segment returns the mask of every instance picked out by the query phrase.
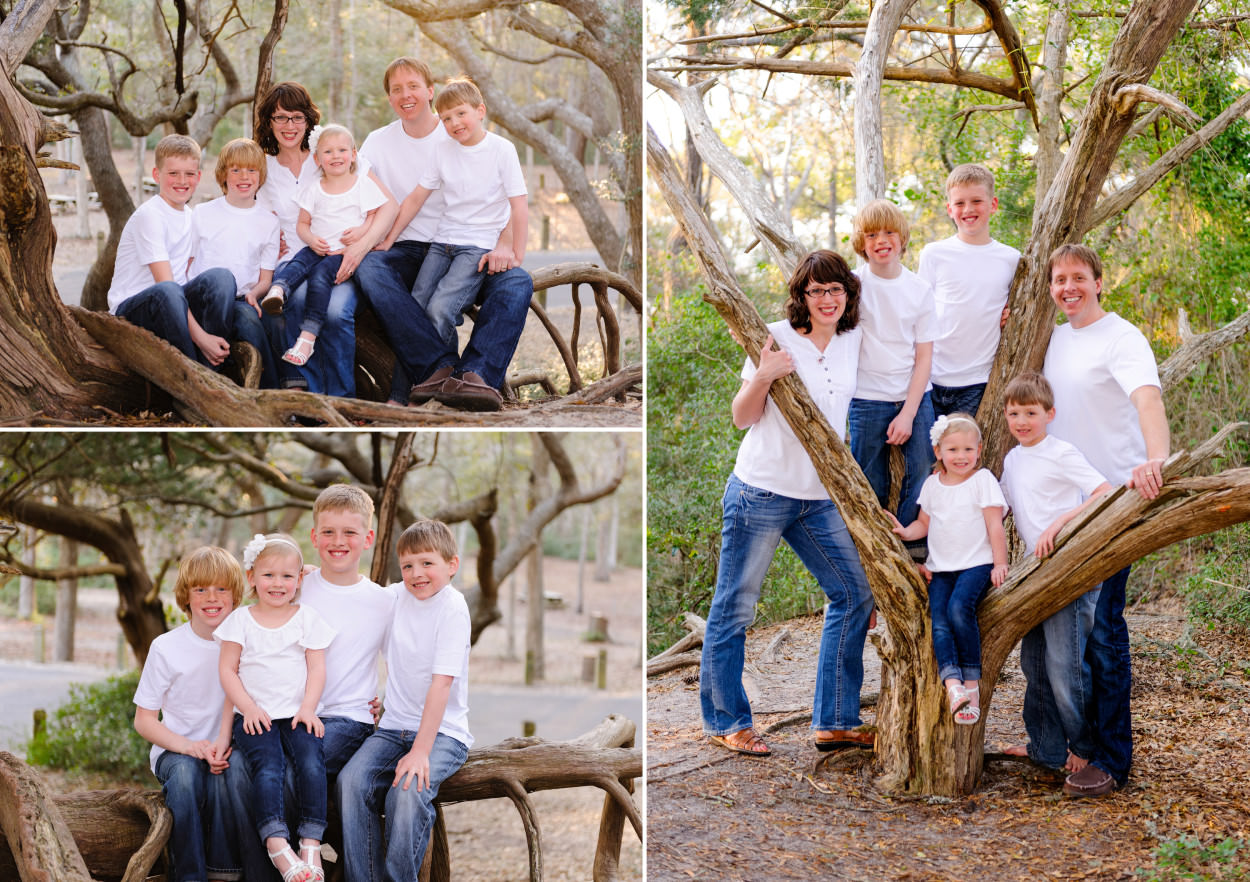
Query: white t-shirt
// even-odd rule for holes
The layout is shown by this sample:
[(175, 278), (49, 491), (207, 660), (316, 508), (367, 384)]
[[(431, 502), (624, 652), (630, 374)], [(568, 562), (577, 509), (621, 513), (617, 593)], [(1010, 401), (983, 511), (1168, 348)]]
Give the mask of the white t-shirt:
[(279, 247), (279, 222), (275, 216), (255, 203), (244, 209), (229, 204), (224, 196), (197, 207), (193, 213), (193, 260), (190, 272), (192, 277), (214, 267), (228, 268), (236, 279), (238, 295), (243, 295), (257, 283), (261, 271), (275, 269)]
[[(795, 499), (827, 499), (828, 495), (809, 456), (770, 396), (765, 399), (763, 415), (748, 430), (738, 450), (734, 473), (745, 484)], [(856, 368), (861, 349), (859, 328), (835, 335), (822, 353), (808, 336), (801, 335), (785, 319), (768, 324), (768, 329), (778, 346), (791, 356), (797, 374), (839, 438), (844, 438), (850, 399), (854, 391)], [(748, 356), (741, 373), (742, 380), (749, 381), (758, 369)]]
[(860, 323), (863, 333), (854, 397), (868, 400), (898, 402), (905, 399), (916, 361), (915, 345), (935, 340), (937, 325), (932, 290), (928, 283), (904, 267), (895, 279), (880, 278), (865, 264), (854, 271), (861, 281)]
[[(401, 121), (397, 120), (370, 133), (357, 153), (372, 164), (375, 174), (396, 199), (401, 201), (419, 184), (423, 172), (433, 164), (435, 146), (453, 140), (440, 122), (430, 134), (422, 138), (411, 137), (404, 129)], [(446, 206), (446, 199), (442, 190), (434, 190), (426, 200), (420, 211), (398, 237), (398, 241), (433, 242)]]
[(277, 216), (288, 250), (281, 259), (288, 259), (303, 246), (296, 229), (299, 211), (297, 196), (302, 186), (319, 177), (319, 171), (310, 152), (303, 162), (298, 177), (279, 162), (277, 156), (267, 155), (266, 160), (266, 181), (257, 193), (257, 202), (261, 207)]
[(993, 554), (982, 509), (998, 506), (1006, 509), (1007, 505), (994, 474), (983, 468), (973, 473), (967, 480), (955, 485), (943, 485), (938, 474), (930, 475), (923, 484), (917, 502), (929, 517), (927, 568), (935, 572), (956, 572), (993, 562)]
[(954, 236), (929, 244), (921, 251), (917, 274), (932, 286), (938, 329), (934, 342), (931, 378), (934, 383), (952, 388), (987, 382), (1000, 337), (1000, 319), (1020, 257), (1019, 250), (995, 241), (980, 245), (969, 244)]
[(1134, 467), (1146, 461), (1147, 453), (1138, 413), (1128, 396), (1141, 386), (1161, 386), (1153, 353), (1143, 334), (1133, 324), (1110, 312), (1081, 330), (1067, 323), (1056, 328), (1049, 343), (1043, 371), (1054, 391), (1056, 416), (1049, 428), (1050, 434), (1072, 443), (1111, 484), (1125, 485)]
[(320, 177), (311, 181), (298, 192), (297, 201), (299, 208), (308, 211), (311, 218), (310, 230), (312, 235), (324, 239), (332, 252), (344, 247), (339, 237), (347, 229), (358, 226), (365, 221), (367, 213), (385, 204), (388, 199), (373, 180), (357, 172), (355, 182), (346, 192), (334, 194), (326, 192)]
[(1017, 445), (1008, 452), (1004, 461), (1001, 483), (1003, 493), (1014, 514), (1015, 526), (1029, 553), (1033, 552), (1042, 533), (1060, 516), (1079, 506), (1105, 479), (1072, 444), (1049, 434), (1036, 444), (1028, 447)]
[[(161, 712), (162, 723), (171, 731), (195, 741), (215, 739), (219, 732), (225, 699), (218, 672), (219, 648), (213, 640), (202, 638), (194, 633), (189, 622), (155, 638), (151, 645), (133, 701), (138, 707)], [(154, 774), (157, 760), (166, 749), (154, 744), (150, 752), (150, 764)]]
[(435, 673), (454, 677), (439, 731), (471, 747), (474, 741), (468, 727), (468, 669), (471, 627), (467, 603), (459, 591), (449, 584), (428, 600), (418, 600), (399, 581), (386, 588), (397, 600), (384, 649), (387, 665), (385, 712), (379, 726), (386, 729), (418, 731), (426, 698)]
[(327, 622), (333, 622), (337, 635), (325, 652), (326, 680), (317, 715), (347, 717), (362, 723), (373, 724), (368, 702), (378, 694), (378, 655), (381, 651), (396, 599), (392, 593), (363, 576), (352, 586), (333, 585), (324, 579), (320, 570), (315, 570), (303, 578), (300, 596), (301, 604), (316, 610)]
[(303, 702), (307, 678), (306, 649), (325, 649), (334, 638), (336, 631), (311, 607), (300, 605), (295, 614), (279, 628), (266, 628), (257, 623), (251, 612), (252, 607), (242, 607), (231, 613), (214, 631), (214, 641), (239, 643), (242, 647), (238, 674), (250, 697), (273, 720), (293, 717)]
[(174, 282), (182, 286), (188, 281), (187, 264), (192, 252), (192, 212), (189, 208), (175, 209), (158, 194), (140, 205), (126, 222), (118, 244), (114, 273), (108, 295), (109, 312), (115, 314), (121, 303), (157, 283), (148, 264), (168, 260)]
[(448, 244), (474, 246), (487, 249), (493, 249), (512, 215), (508, 198), (527, 195), (527, 190), (515, 146), (509, 140), (487, 131), (482, 141), (468, 148), (450, 138), (437, 144), (434, 151), (434, 163), (426, 168), (421, 176), (420, 185), (430, 190), (443, 189), (446, 206), (433, 241)]

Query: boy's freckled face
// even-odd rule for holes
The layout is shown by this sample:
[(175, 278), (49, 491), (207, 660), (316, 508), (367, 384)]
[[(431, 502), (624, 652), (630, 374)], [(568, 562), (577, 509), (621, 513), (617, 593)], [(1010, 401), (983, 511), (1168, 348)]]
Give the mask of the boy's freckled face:
[(388, 101), (399, 119), (405, 121), (411, 121), (429, 113), (429, 109), (434, 93), (434, 88), (416, 71), (405, 68), (399, 68), (393, 73), (389, 83), (388, 94)]
[(193, 624), (199, 623), (213, 629), (227, 617), (233, 609), (233, 599), (229, 588), (217, 586), (199, 586), (189, 589), (189, 617)]
[(983, 238), (987, 235), (990, 218), (998, 209), (998, 198), (989, 195), (985, 186), (981, 184), (957, 184), (950, 187), (946, 209), (949, 217), (955, 222), (960, 235), (964, 238), (977, 239)]
[(260, 173), (258, 169), (232, 166), (227, 169), (226, 178), (227, 195), (235, 202), (246, 202), (254, 199), (259, 186)]
[(440, 113), (440, 118), (450, 136), (458, 142), (466, 146), (472, 146), (480, 142), (484, 136), (483, 124), (485, 115), (485, 108), (483, 104), (476, 107), (463, 103), (454, 106)]
[(414, 596), (422, 600), (431, 598), (448, 585), (458, 569), (459, 563), (458, 556), (453, 556), (449, 561), (433, 550), (399, 555), (402, 577), (406, 588)]
[(322, 570), (329, 574), (357, 576), (362, 553), (372, 547), (375, 536), (374, 531), (368, 527), (361, 515), (348, 510), (336, 511), (321, 512), (311, 534), (312, 544), (319, 556)]
[(201, 177), (199, 162), (196, 158), (181, 156), (172, 156), (167, 158), (153, 170), (153, 178), (157, 185), (160, 196), (173, 207), (180, 208), (190, 202)]
[(901, 259), (902, 251), (902, 242), (900, 234), (895, 230), (883, 230), (864, 232), (864, 247), (869, 265), (875, 269), (889, 269), (897, 265)]
[(1010, 433), (1022, 446), (1031, 447), (1043, 440), (1047, 434), (1046, 427), (1053, 420), (1055, 413), (1054, 408), (1046, 409), (1039, 404), (1022, 404), (1010, 402), (1005, 406), (1005, 415)]

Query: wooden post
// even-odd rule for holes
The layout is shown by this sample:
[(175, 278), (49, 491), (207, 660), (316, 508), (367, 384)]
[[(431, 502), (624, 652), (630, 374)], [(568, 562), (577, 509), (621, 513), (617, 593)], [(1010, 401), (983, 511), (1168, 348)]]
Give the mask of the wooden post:
[(34, 632), (34, 659), (36, 663), (43, 663), (45, 659), (45, 629), (44, 624), (40, 623), (35, 625)]
[(536, 722), (531, 720), (523, 720), (522, 725), (523, 737), (532, 737), (536, 735)]
[(597, 688), (600, 690), (606, 690), (607, 686), (607, 648), (601, 648), (598, 653), (597, 678)]
[(591, 613), (590, 627), (590, 631), (596, 640), (601, 640), (606, 642), (610, 641), (608, 626), (608, 617), (601, 612), (597, 611)]
[(592, 683), (596, 681), (597, 661), (596, 655), (591, 654), (583, 655), (581, 677), (582, 681), (588, 683)]

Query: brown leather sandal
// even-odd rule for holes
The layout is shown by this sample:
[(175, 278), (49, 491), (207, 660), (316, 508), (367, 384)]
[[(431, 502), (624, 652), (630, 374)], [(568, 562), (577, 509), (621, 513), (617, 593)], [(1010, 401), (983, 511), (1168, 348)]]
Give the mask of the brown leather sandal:
[(731, 751), (749, 756), (764, 757), (771, 755), (771, 750), (768, 746), (755, 732), (752, 728), (746, 728), (733, 733), (709, 736), (712, 742)]

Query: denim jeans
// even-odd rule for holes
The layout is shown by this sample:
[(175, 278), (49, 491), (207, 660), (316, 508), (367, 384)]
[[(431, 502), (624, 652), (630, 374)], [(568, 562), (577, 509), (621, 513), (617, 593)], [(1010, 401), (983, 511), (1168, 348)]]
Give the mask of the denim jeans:
[(1088, 760), (1093, 749), (1087, 722), (1091, 692), (1091, 670), (1087, 658), (1087, 647), (1101, 590), (1096, 586), (1027, 633), (1021, 643), (1021, 667), (1026, 679), (1023, 716), (1029, 740), (1028, 751), (1033, 761), (1055, 768), (1063, 767), (1069, 751)]
[(241, 864), (233, 848), (234, 832), (231, 822), (227, 778), (232, 772), (232, 767), (219, 775), (211, 774), (207, 761), (168, 750), (159, 755), (154, 772), (162, 784), (162, 792), (173, 819), (173, 828), (169, 838), (169, 845), (173, 866), (170, 880), (205, 880), (210, 870), (217, 878), (238, 877)]
[[(314, 353), (305, 365), (293, 369), (306, 380), (309, 391), (339, 397), (355, 397), (355, 348), (356, 342), (355, 317), (358, 301), (357, 287), (350, 281), (331, 287), (322, 320)], [(305, 282), (287, 292), (284, 308), (285, 349), (294, 344), (305, 322), (305, 315), (311, 311), (309, 283)], [(328, 278), (332, 284), (337, 265)], [(285, 267), (279, 267), (279, 274)]]
[(252, 782), (255, 825), (262, 840), (274, 837), (290, 838), (290, 832), (286, 822), (283, 787), (287, 756), (291, 759), (296, 771), (296, 795), (299, 806), (298, 837), (321, 840), (326, 826), (327, 796), (322, 740), (308, 731), (303, 724), (292, 730), (290, 718), (272, 720), (270, 729), (254, 736), (245, 732), (242, 715), (235, 714), (233, 728), (234, 743), (246, 758)]
[(1126, 782), (1132, 759), (1132, 739), (1130, 699), (1132, 682), (1131, 659), (1127, 624), (1124, 618), (1125, 592), (1130, 569), (1126, 567), (1102, 582), (1085, 657), (1091, 672), (1089, 707), (1086, 722), (1092, 746), (1091, 762), (1112, 776), (1120, 787)]
[(934, 417), (962, 412), (975, 417), (987, 385), (983, 383), (957, 387), (940, 386), (934, 382), (931, 391), (931, 395)]
[(187, 316), (189, 312), (206, 332), (231, 340), (234, 335), (234, 308), (237, 283), (230, 271), (222, 268), (212, 268), (196, 276), (183, 285), (170, 281), (155, 284), (126, 299), (116, 308), (116, 315), (151, 332), (170, 343), (188, 357), (208, 366), (208, 362), (191, 338)]
[(863, 648), (873, 601), (857, 550), (835, 504), (829, 500), (794, 499), (750, 486), (731, 474), (724, 494), (722, 542), (716, 589), (707, 621), (700, 678), (700, 695), (704, 730), (713, 736), (731, 733), (752, 726), (751, 708), (742, 682), (746, 631), (753, 620), (765, 575), (782, 538), (793, 548), (827, 596), (817, 671), (812, 724), (814, 730), (851, 729), (860, 724), (860, 692), (863, 676)]
[(533, 292), (533, 283), (528, 273), (519, 268), (485, 276), (478, 300), (479, 307), (473, 330), (463, 353), (458, 358), (454, 342), (450, 345), (439, 335), (433, 323), (412, 296), (411, 290), (429, 247), (428, 243), (400, 241), (384, 252), (369, 252), (356, 270), (356, 278), (363, 295), (374, 309), (410, 384), (420, 383), (440, 368), (451, 366), (456, 373), (474, 372), (495, 389), (503, 386), (507, 370), (522, 333)]
[[(851, 452), (867, 478), (882, 507), (886, 507), (890, 485), (889, 466), (889, 451), (892, 446), (885, 441), (889, 424), (901, 411), (904, 402), (888, 402), (854, 398), (850, 403), (848, 420)], [(904, 526), (912, 523), (918, 515), (917, 499), (922, 485), (933, 465), (934, 456), (928, 433), (935, 419), (930, 395), (927, 391), (922, 398), (913, 421), (911, 435), (902, 446), (905, 470), (895, 515)]]
[[(336, 792), (344, 829), (344, 865), (348, 882), (408, 882), (417, 879), (431, 835), (435, 818), (434, 802), (442, 783), (464, 765), (469, 749), (456, 739), (441, 733), (437, 734), (429, 759), (429, 786), (421, 791), (409, 777), (409, 787), (392, 786), (397, 764), (412, 747), (417, 732), (410, 730), (379, 729), (367, 738), (340, 774)], [(385, 814), (385, 830), (381, 816)]]
[(929, 605), (932, 623), (932, 641), (941, 679), (981, 680), (981, 642), (976, 608), (989, 585), (992, 564), (985, 564), (958, 571), (934, 572), (929, 587)]
[(485, 270), (479, 271), (477, 267), (487, 249), (442, 243), (432, 243), (418, 273), (412, 292), (413, 297), (426, 312), (436, 331), (448, 346), (455, 348), (457, 344), (456, 328), (463, 322), (464, 311), (475, 302), (486, 275)]
[(262, 366), (260, 389), (273, 389), (283, 386), (282, 380), (287, 372), (281, 370), (280, 365), (285, 365), (294, 371), (294, 366), (281, 361), (281, 351), (275, 353), (270, 331), (262, 317), (252, 305), (243, 298), (234, 300), (234, 339), (251, 344), (260, 354)]

